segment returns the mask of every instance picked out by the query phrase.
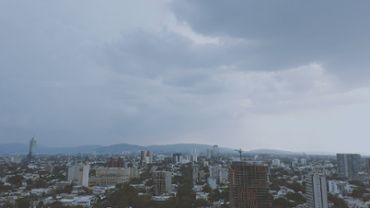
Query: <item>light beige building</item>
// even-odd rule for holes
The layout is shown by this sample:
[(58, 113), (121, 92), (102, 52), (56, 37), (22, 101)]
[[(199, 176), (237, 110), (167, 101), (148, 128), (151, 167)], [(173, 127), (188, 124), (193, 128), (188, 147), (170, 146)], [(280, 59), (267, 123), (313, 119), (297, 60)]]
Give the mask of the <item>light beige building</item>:
[(139, 172), (137, 168), (133, 167), (126, 168), (120, 167), (98, 167), (94, 169), (94, 172), (90, 178), (90, 186), (101, 185), (99, 186), (108, 185), (115, 185), (121, 183), (128, 182), (130, 179), (135, 178), (139, 176)]
[(68, 168), (68, 181), (73, 184), (88, 187), (89, 183), (89, 175), (90, 165), (80, 163), (82, 164), (78, 164), (70, 165)]

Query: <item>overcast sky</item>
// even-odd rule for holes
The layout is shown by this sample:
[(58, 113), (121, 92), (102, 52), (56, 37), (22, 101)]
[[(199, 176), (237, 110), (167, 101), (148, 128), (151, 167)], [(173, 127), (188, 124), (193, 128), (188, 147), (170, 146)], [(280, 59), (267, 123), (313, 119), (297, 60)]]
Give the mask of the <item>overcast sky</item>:
[(0, 143), (26, 143), (34, 135), (40, 145), (65, 146), (96, 144), (104, 145), (117, 143), (154, 144), (196, 142), (246, 149), (271, 148), (297, 151), (370, 152), (370, 1), (314, 0), (307, 1), (285, 0), (235, 0), (231, 1), (217, 0), (79, 0), (1, 0), (0, 5)]

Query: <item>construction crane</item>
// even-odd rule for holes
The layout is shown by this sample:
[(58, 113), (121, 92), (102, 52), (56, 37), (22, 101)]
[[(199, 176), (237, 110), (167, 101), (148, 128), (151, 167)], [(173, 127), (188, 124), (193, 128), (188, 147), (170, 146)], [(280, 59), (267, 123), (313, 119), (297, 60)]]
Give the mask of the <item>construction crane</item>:
[(234, 151), (238, 152), (240, 157), (240, 161), (242, 161), (242, 155), (243, 151), (240, 147), (240, 149), (235, 149)]

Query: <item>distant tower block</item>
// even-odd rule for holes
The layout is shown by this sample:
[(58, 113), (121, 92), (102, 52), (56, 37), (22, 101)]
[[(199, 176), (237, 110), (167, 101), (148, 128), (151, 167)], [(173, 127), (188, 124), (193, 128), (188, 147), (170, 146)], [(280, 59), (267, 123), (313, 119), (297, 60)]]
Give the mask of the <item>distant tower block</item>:
[(29, 148), (28, 159), (31, 160), (33, 156), (33, 152), (36, 145), (36, 141), (34, 137), (32, 137), (31, 141), (30, 139)]

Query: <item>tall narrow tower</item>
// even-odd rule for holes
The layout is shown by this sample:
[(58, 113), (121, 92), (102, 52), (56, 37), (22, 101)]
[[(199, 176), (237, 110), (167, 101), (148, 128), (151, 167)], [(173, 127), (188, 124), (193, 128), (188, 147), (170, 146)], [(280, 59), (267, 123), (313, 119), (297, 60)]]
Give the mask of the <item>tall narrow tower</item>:
[(197, 158), (198, 158), (196, 146), (195, 147), (193, 150), (192, 157), (192, 162), (197, 162), (198, 161)]
[(31, 141), (30, 139), (29, 147), (28, 160), (31, 160), (33, 156), (33, 152), (36, 145), (36, 141), (34, 137), (32, 137)]

